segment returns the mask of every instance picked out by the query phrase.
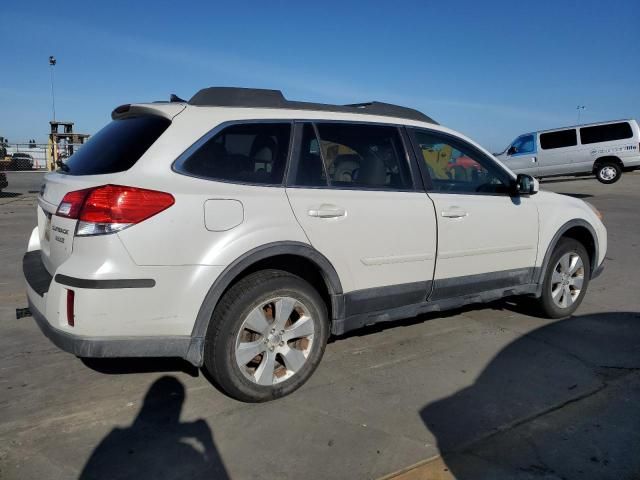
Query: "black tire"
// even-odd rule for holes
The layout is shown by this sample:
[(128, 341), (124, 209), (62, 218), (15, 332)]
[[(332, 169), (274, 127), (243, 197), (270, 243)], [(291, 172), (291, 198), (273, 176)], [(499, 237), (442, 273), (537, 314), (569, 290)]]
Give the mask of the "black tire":
[[(586, 293), (590, 279), (591, 267), (589, 256), (584, 246), (576, 240), (569, 238), (562, 238), (558, 243), (551, 257), (544, 273), (541, 297), (537, 299), (537, 305), (541, 314), (548, 318), (554, 319), (567, 317), (573, 314), (582, 301)], [(574, 253), (578, 255), (582, 261), (584, 267), (583, 272), (584, 278), (579, 294), (570, 306), (563, 308), (559, 307), (554, 301), (552, 297), (552, 276), (557, 265), (561, 258), (568, 253)]]
[(610, 161), (606, 161), (597, 164), (594, 170), (597, 180), (604, 184), (612, 184), (616, 182), (621, 178), (622, 174), (622, 170), (620, 166), (617, 162)]
[[(320, 362), (324, 352), (329, 335), (329, 323), (326, 305), (316, 290), (307, 282), (301, 278), (287, 272), (276, 270), (264, 270), (249, 275), (241, 280), (225, 293), (216, 307), (206, 335), (204, 354), (204, 368), (217, 386), (229, 396), (244, 402), (264, 402), (288, 395), (303, 385), (311, 376)], [(244, 375), (235, 359), (236, 340), (245, 319), (254, 308), (272, 298), (282, 296), (291, 297), (301, 302), (315, 319), (313, 339), (305, 362), (300, 370), (287, 379), (269, 386), (260, 385), (250, 380)]]

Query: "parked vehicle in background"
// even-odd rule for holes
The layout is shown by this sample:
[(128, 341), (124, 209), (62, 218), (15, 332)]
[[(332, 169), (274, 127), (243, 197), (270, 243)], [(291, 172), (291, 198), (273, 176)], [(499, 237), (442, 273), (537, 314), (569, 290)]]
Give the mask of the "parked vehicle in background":
[(27, 170), (33, 170), (34, 161), (32, 155), (24, 152), (17, 152), (12, 154), (11, 161), (9, 165), (9, 169), (12, 170), (22, 171)]
[(595, 123), (529, 133), (518, 136), (502, 153), (495, 156), (516, 173), (526, 173), (539, 178), (553, 176), (578, 175), (587, 175), (594, 174), (599, 181), (606, 184), (612, 184), (619, 180), (623, 171), (630, 171), (640, 168), (640, 130), (635, 120), (621, 120), (615, 121)]
[(511, 296), (526, 295), (536, 298), (541, 312), (552, 319), (571, 315), (583, 299), (590, 281), (601, 271), (607, 248), (606, 230), (595, 208), (579, 199), (538, 190), (538, 182), (526, 173), (516, 176), (479, 145), (413, 109), (375, 102), (355, 105), (329, 105), (287, 101), (279, 91), (229, 88), (204, 88), (188, 101), (126, 105), (114, 109), (112, 121), (55, 171), (46, 175), (37, 206), (37, 220), (23, 261), (29, 307), (42, 331), (58, 346), (81, 357), (175, 356), (203, 367), (226, 393), (243, 401), (265, 401), (288, 394), (303, 384), (318, 366), (329, 338), (364, 326)]
[(6, 174), (4, 172), (0, 172), (0, 192), (5, 188), (8, 186), (8, 182)]

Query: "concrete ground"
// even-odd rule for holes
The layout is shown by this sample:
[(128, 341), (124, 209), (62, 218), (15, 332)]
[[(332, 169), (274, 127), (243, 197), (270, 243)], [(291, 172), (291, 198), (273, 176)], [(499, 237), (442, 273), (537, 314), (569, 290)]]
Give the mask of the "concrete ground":
[(525, 314), (526, 310), (509, 300), (438, 315), (429, 315), (363, 331), (331, 342), (320, 366), (308, 384), (287, 398), (261, 405), (244, 404), (227, 398), (184, 362), (169, 360), (123, 360), (86, 363), (53, 347), (30, 318), (15, 320), (15, 308), (25, 306), (20, 263), (30, 231), (35, 223), (35, 193), (41, 182), (40, 174), (11, 174), (8, 189), (0, 197), (0, 477), (9, 479), (128, 478), (375, 478), (397, 472), (402, 479), (586, 479), (640, 479), (640, 277), (638, 253), (640, 226), (640, 174), (626, 174), (616, 185), (604, 186), (592, 179), (544, 182), (543, 188), (587, 199), (603, 211), (610, 236), (605, 273), (591, 284), (585, 301), (572, 318), (552, 322)]

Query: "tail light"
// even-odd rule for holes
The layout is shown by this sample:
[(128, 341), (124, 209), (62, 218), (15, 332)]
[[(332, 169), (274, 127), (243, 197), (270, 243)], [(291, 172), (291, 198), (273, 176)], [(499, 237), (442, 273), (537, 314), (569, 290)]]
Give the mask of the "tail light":
[(69, 192), (63, 198), (57, 210), (56, 215), (63, 217), (79, 220), (76, 232), (78, 236), (107, 234), (116, 232), (135, 224), (139, 223), (157, 214), (174, 204), (174, 197), (168, 193), (132, 187), (113, 185), (106, 185), (99, 187)]

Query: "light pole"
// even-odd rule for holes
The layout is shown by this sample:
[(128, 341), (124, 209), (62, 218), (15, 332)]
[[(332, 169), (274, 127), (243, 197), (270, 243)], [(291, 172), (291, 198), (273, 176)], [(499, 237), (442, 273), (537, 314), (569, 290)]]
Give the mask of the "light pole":
[(54, 56), (50, 56), (49, 59), (50, 70), (51, 78), (51, 86), (52, 102), (53, 120), (54, 122), (56, 118), (55, 111), (55, 105), (54, 84), (54, 66), (55, 66), (57, 62)]
[(580, 124), (580, 120), (581, 112), (582, 111), (586, 108), (585, 107), (584, 105), (579, 105), (576, 107), (577, 111), (577, 124)]

